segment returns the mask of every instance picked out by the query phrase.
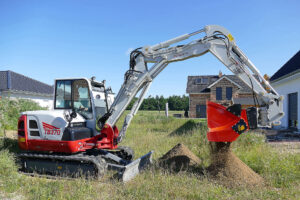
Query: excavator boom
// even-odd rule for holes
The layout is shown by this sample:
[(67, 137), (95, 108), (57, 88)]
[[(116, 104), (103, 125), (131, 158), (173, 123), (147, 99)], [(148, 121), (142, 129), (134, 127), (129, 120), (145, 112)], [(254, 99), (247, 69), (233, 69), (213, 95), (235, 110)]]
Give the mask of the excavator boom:
[[(235, 40), (231, 33), (223, 27), (216, 25), (208, 25), (203, 29), (189, 34), (185, 34), (161, 43), (136, 49), (130, 53), (130, 69), (126, 72), (124, 82), (113, 103), (108, 112), (98, 121), (98, 125), (102, 127), (106, 124), (113, 127), (134, 97), (139, 93), (138, 99), (133, 106), (130, 113), (126, 117), (122, 128), (118, 137), (118, 143), (122, 140), (129, 125), (133, 117), (137, 112), (152, 82), (161, 71), (171, 62), (176, 62), (200, 56), (209, 52), (211, 53), (227, 67), (231, 71), (253, 90), (255, 101), (257, 104), (256, 109), (251, 111), (251, 127), (269, 127), (280, 124), (280, 120), (283, 115), (283, 99), (261, 75), (255, 66), (236, 45)], [(183, 45), (171, 46), (172, 45), (197, 35), (205, 32), (205, 36)], [(148, 69), (147, 63), (153, 63), (152, 67)]]

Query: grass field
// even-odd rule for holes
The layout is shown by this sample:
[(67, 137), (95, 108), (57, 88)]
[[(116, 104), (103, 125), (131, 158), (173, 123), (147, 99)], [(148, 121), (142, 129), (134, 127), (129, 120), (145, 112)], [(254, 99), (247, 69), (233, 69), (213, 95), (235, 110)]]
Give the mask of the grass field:
[[(18, 168), (15, 163), (14, 153), (16, 149), (16, 141), (8, 139), (0, 139), (0, 199), (10, 198), (15, 199), (96, 199), (244, 199), (300, 199), (300, 154), (281, 153), (276, 149), (266, 144), (264, 136), (251, 132), (241, 135), (233, 145), (233, 150), (238, 157), (266, 180), (266, 185), (262, 187), (255, 187), (251, 188), (243, 186), (238, 186), (233, 188), (228, 187), (210, 180), (206, 177), (188, 172), (170, 173), (158, 168), (148, 170), (142, 173), (133, 180), (125, 184), (121, 183), (106, 176), (100, 181), (80, 179), (66, 180), (67, 179), (56, 180), (26, 176), (18, 173)], [(206, 167), (210, 164), (208, 144), (206, 137), (206, 121), (199, 119), (178, 119), (171, 117), (167, 118), (162, 113), (147, 111), (139, 111), (128, 130), (126, 138), (122, 144), (132, 147), (136, 153), (136, 158), (146, 153), (150, 150), (155, 150), (154, 159), (157, 159), (169, 150), (175, 145), (180, 142), (184, 144), (199, 157), (203, 162), (200, 168)], [(122, 119), (117, 123), (121, 128)]]

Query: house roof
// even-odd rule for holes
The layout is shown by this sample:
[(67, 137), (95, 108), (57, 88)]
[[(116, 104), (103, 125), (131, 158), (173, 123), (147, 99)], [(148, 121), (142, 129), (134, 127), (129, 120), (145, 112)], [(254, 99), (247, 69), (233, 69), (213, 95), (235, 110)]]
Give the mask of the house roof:
[[(209, 86), (213, 85), (213, 84), (221, 79), (225, 78), (224, 77), (231, 82), (236, 85), (240, 88), (239, 92), (244, 93), (252, 93), (252, 91), (250, 87), (248, 86), (241, 80), (236, 76), (234, 75), (224, 75), (221, 77), (214, 75), (207, 75), (205, 76), (188, 76), (188, 79), (186, 92), (189, 93), (203, 93), (210, 92), (210, 88)], [(199, 78), (208, 78), (208, 82), (205, 84), (197, 84), (196, 81)]]
[(227, 76), (225, 76), (227, 75), (223, 76), (216, 81), (212, 83), (212, 84), (207, 87), (207, 88), (211, 88), (212, 87), (222, 80), (225, 79), (226, 79), (230, 82), (235, 85), (239, 88), (241, 89), (243, 87), (241, 86), (232, 80)]
[(52, 95), (54, 90), (53, 86), (51, 86), (47, 84), (41, 82), (28, 77), (9, 70), (7, 71), (0, 71), (0, 92), (1, 90), (20, 91), (29, 92), (41, 94), (47, 94)]
[(292, 75), (291, 73), (296, 71), (299, 70), (300, 72), (300, 49), (295, 55), (280, 68), (270, 79), (270, 81), (274, 81), (287, 76)]
[[(208, 89), (207, 87), (214, 82), (219, 79), (219, 77), (215, 75), (207, 75), (205, 76), (188, 76), (187, 87), (186, 92), (189, 93), (201, 93), (208, 92), (211, 91), (206, 89)], [(205, 84), (196, 84), (196, 80), (200, 78), (208, 78), (208, 82)]]

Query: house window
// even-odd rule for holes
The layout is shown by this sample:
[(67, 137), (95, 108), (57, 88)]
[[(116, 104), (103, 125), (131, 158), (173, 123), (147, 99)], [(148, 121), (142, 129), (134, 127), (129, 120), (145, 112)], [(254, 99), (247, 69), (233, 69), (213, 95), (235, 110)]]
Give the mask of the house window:
[(232, 87), (226, 87), (226, 98), (227, 100), (231, 100), (232, 98)]
[(195, 84), (208, 84), (209, 81), (207, 77), (202, 77), (204, 78), (199, 78), (195, 79)]
[(222, 100), (222, 88), (221, 87), (217, 87), (216, 90), (216, 100)]
[(206, 118), (206, 105), (196, 105), (196, 118)]
[(298, 93), (296, 92), (294, 93), (289, 93), (288, 96), (288, 126), (291, 128), (297, 129), (298, 125)]
[(203, 78), (202, 81), (203, 84), (208, 84), (208, 78)]
[(202, 79), (200, 78), (198, 78), (195, 80), (195, 84), (201, 84)]

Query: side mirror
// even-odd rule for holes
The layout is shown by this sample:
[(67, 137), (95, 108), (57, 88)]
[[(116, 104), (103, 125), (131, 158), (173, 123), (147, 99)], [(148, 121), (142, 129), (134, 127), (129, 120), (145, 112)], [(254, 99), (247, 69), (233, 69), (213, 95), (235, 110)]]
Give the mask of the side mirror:
[(76, 118), (77, 116), (77, 114), (74, 109), (73, 109), (71, 114), (70, 115), (72, 119)]
[(69, 112), (71, 111), (66, 111), (65, 109), (64, 113), (64, 117), (65, 119), (68, 123), (68, 127), (72, 126), (71, 125), (71, 121), (78, 116), (77, 115), (77, 114), (74, 109), (73, 109), (71, 113)]

